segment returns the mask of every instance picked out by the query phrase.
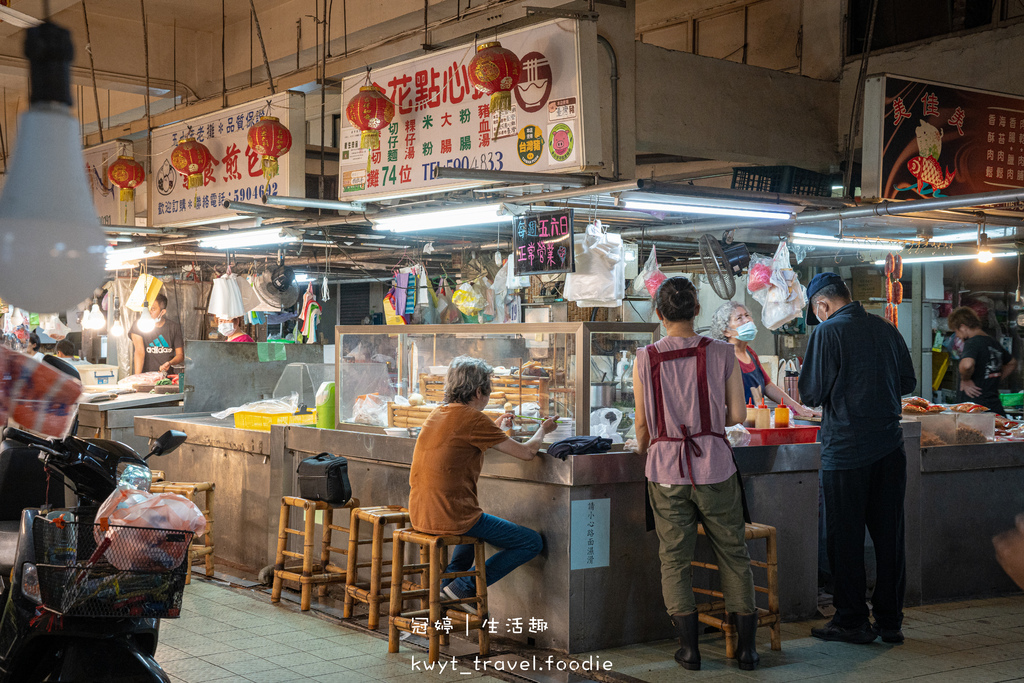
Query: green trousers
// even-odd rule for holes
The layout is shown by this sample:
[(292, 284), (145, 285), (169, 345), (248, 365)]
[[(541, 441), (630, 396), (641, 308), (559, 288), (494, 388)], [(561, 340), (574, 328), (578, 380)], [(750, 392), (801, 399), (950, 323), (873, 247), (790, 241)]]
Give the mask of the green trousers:
[(718, 561), (721, 585), (727, 611), (747, 614), (755, 611), (754, 588), (749, 556), (745, 542), (745, 530), (738, 473), (723, 482), (706, 485), (676, 485), (666, 486), (648, 481), (650, 502), (653, 509), (657, 534), (659, 538), (663, 596), (669, 615), (690, 613), (697, 608), (692, 588), (692, 563), (697, 541), (697, 522), (702, 523)]

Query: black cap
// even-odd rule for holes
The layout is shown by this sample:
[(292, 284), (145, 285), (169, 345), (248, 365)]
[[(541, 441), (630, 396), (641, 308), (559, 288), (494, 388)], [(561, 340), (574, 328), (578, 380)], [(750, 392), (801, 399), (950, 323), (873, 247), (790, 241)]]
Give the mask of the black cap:
[(807, 299), (808, 303), (805, 320), (808, 325), (815, 325), (820, 322), (817, 317), (811, 304), (812, 298), (822, 289), (827, 286), (835, 284), (845, 284), (843, 278), (838, 274), (834, 272), (822, 272), (815, 276), (807, 285)]

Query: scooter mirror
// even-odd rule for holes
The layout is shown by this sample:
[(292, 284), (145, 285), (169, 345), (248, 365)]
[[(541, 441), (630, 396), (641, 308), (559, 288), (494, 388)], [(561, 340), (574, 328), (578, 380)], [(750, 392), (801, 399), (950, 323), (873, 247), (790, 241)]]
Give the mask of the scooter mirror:
[(183, 444), (187, 440), (187, 436), (184, 432), (176, 430), (169, 430), (156, 439), (154, 446), (146, 458), (167, 454), (173, 451)]

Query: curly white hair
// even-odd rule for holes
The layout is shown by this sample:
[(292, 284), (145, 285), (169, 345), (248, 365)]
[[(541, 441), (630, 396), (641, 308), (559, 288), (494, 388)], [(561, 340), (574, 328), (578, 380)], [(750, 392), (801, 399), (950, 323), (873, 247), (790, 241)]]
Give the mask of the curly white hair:
[(715, 339), (722, 340), (728, 340), (724, 332), (730, 328), (730, 320), (733, 312), (739, 309), (748, 310), (743, 304), (730, 300), (724, 303), (713, 313), (710, 324), (709, 336)]

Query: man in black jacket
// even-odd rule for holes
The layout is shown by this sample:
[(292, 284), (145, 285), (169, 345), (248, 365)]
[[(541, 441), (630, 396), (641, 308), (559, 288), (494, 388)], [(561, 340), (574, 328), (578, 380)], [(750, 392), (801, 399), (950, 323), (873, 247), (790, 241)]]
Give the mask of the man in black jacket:
[[(885, 642), (902, 643), (902, 611), (906, 581), (904, 534), (904, 500), (906, 484), (906, 461), (901, 424), (901, 395), (914, 391), (916, 380), (909, 351), (899, 331), (885, 319), (867, 313), (859, 302), (852, 301), (849, 290), (839, 274), (828, 272), (815, 276), (808, 285), (807, 324), (821, 324), (810, 338), (799, 382), (800, 399), (808, 406), (822, 406), (821, 454), (828, 555), (835, 586), (833, 619), (821, 628), (812, 629), (812, 636), (828, 640), (867, 644), (880, 635)], [(872, 601), (875, 624), (871, 625), (865, 600), (866, 584), (864, 554), (865, 526), (870, 533), (876, 552), (877, 579)]]

